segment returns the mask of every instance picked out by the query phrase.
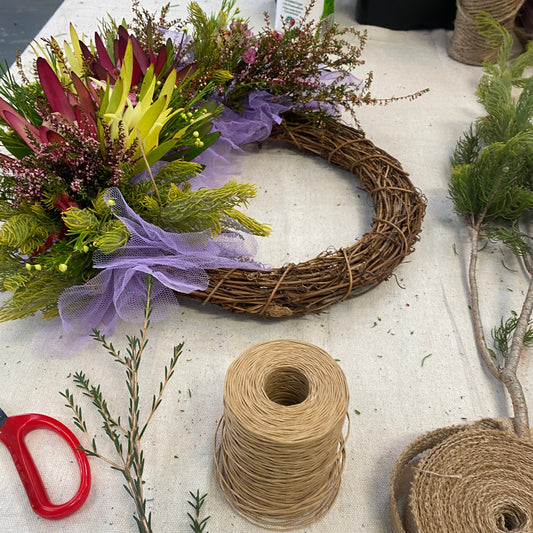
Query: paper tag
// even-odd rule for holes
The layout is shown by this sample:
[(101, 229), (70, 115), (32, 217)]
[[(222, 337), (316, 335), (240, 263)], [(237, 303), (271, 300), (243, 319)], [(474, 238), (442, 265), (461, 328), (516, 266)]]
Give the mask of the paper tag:
[[(282, 30), (282, 21), (288, 22), (292, 19), (299, 24), (311, 1), (309, 0), (277, 0), (276, 5), (276, 22), (275, 27), (278, 31)], [(334, 11), (334, 0), (317, 0), (309, 13), (308, 21), (318, 21), (323, 20), (327, 23), (333, 19)]]

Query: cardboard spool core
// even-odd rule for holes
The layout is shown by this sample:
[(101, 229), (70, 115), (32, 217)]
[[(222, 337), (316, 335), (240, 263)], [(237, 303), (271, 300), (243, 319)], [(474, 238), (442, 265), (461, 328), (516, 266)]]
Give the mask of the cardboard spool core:
[(266, 394), (270, 400), (280, 405), (287, 406), (296, 405), (302, 403), (307, 397), (309, 393), (309, 382), (306, 376), (300, 370), (290, 367), (282, 367), (274, 370), (266, 377), (264, 389)]

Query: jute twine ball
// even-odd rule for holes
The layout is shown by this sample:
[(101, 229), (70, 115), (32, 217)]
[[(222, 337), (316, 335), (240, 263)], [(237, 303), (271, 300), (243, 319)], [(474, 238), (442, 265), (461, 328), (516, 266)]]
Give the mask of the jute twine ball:
[(346, 379), (340, 367), (331, 356), (321, 349), (308, 343), (286, 339), (262, 343), (247, 350), (232, 363), (227, 371), (224, 392), (224, 413), (219, 425), (215, 442), (216, 480), (225, 498), (236, 512), (250, 522), (267, 529), (286, 530), (303, 527), (321, 518), (330, 508), (338, 493), (345, 460), (345, 441), (348, 436), (343, 434), (347, 418), (349, 395)]
[[(504, 532), (527, 533), (533, 532), (533, 446), (532, 441), (518, 438), (514, 433), (508, 419), (505, 423), (493, 420), (486, 420), (471, 426), (458, 426), (443, 428), (419, 437), (401, 455), (392, 476), (390, 510), (393, 533), (500, 533)], [(400, 517), (400, 489), (409, 480), (407, 501), (403, 521)], [(415, 458), (425, 452), (420, 459)]]
[(487, 43), (486, 39), (478, 33), (476, 17), (482, 11), (487, 12), (506, 29), (512, 34), (517, 14), (525, 0), (457, 0), (457, 11), (453, 33), (448, 50), (450, 57), (462, 63), (473, 65), (482, 65), (485, 60), (494, 62), (498, 52)]

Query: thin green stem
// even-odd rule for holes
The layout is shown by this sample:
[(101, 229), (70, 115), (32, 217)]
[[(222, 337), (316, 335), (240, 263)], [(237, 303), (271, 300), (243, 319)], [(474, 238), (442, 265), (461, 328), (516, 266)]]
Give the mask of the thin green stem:
[[(151, 514), (146, 512), (146, 501), (144, 497), (143, 484), (144, 457), (141, 445), (141, 438), (148, 424), (161, 401), (163, 392), (173, 373), (175, 365), (181, 353), (182, 345), (176, 346), (169, 367), (165, 367), (165, 375), (157, 395), (153, 395), (153, 404), (145, 424), (140, 428), (140, 390), (138, 373), (144, 351), (148, 343), (147, 332), (150, 324), (152, 280), (149, 276), (146, 286), (145, 316), (140, 335), (128, 337), (128, 355), (122, 359), (112, 345), (107, 343), (104, 336), (97, 332), (93, 335), (112, 356), (126, 368), (126, 383), (129, 393), (129, 413), (127, 430), (119, 424), (120, 418), (115, 420), (111, 415), (99, 387), (93, 387), (82, 372), (76, 373), (73, 381), (93, 403), (103, 420), (105, 433), (114, 444), (119, 461), (114, 461), (97, 453), (95, 441), (91, 441), (80, 408), (76, 405), (68, 389), (61, 395), (67, 399), (67, 405), (74, 413), (75, 426), (80, 427), (93, 449), (83, 449), (87, 455), (97, 457), (121, 472), (127, 482), (123, 486), (134, 501), (136, 511), (133, 516), (141, 533), (152, 533)], [(127, 452), (123, 444), (125, 439), (127, 443)]]

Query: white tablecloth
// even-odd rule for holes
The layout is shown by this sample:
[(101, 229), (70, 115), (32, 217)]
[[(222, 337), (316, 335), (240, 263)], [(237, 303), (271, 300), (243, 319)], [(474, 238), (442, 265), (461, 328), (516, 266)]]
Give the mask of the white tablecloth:
[[(179, 313), (151, 328), (149, 347), (141, 367), (141, 393), (147, 408), (175, 344), (185, 342), (184, 354), (145, 439), (145, 492), (156, 532), (190, 532), (187, 518), (189, 491), (208, 493), (204, 511), (211, 516), (207, 529), (212, 533), (261, 531), (231, 512), (215, 484), (213, 461), (214, 432), (223, 409), (222, 396), (225, 374), (230, 362), (251, 345), (272, 339), (293, 338), (316, 344), (339, 360), (350, 386), (352, 429), (347, 445), (347, 459), (340, 493), (334, 506), (321, 522), (304, 529), (310, 533), (388, 532), (387, 510), (390, 473), (401, 450), (420, 433), (439, 427), (510, 414), (510, 406), (501, 386), (488, 375), (477, 356), (468, 308), (464, 269), (468, 259), (468, 236), (462, 221), (454, 214), (448, 194), (449, 159), (458, 137), (482, 111), (474, 95), (482, 69), (457, 63), (446, 55), (451, 33), (445, 30), (398, 32), (369, 26), (364, 65), (359, 72), (374, 71), (373, 95), (384, 98), (411, 93), (427, 86), (431, 91), (414, 102), (404, 101), (360, 110), (359, 119), (369, 139), (398, 159), (429, 203), (419, 244), (393, 277), (365, 295), (333, 306), (324, 314), (276, 321), (240, 316), (184, 301)], [(348, 173), (329, 167), (324, 161), (278, 147), (251, 148), (243, 161), (241, 180), (257, 183), (259, 196), (252, 203), (252, 213), (274, 227), (273, 235), (260, 243), (260, 258), (275, 265), (311, 258), (327, 248), (351, 244), (370, 228), (373, 211), (368, 197)], [(127, 400), (122, 369), (95, 343), (58, 353), (54, 346), (63, 333), (57, 320), (47, 323), (36, 317), (0, 325), (0, 405), (8, 414), (39, 412), (57, 418), (76, 431), (59, 390), (73, 389), (72, 374), (82, 369), (95, 384), (100, 383), (111, 408), (127, 417)], [(121, 475), (99, 460), (90, 459), (94, 482), (88, 501), (74, 516), (55, 522), (40, 518), (31, 509), (7, 449), (0, 445), (0, 532), (134, 532), (133, 504), (123, 488)], [(520, 305), (526, 279), (512, 257), (503, 266), (498, 253), (482, 255), (483, 313), (490, 327)], [(66, 0), (39, 34), (67, 39), (69, 22), (90, 36), (107, 12), (118, 18), (130, 16), (129, 1)], [(59, 439), (37, 431), (28, 438), (54, 500), (67, 500), (76, 486), (76, 469)], [(274, 0), (241, 1), (242, 14), (258, 29), (264, 10), (274, 16)], [(90, 429), (104, 451), (112, 452), (93, 407), (79, 398)], [(338, 1), (336, 20), (342, 25), (355, 25), (353, 1)], [(137, 333), (138, 326), (120, 323), (111, 339), (118, 346), (126, 334)], [(527, 356), (519, 369), (529, 399), (533, 375)], [(220, 6), (216, 0), (200, 0), (200, 5), (211, 12)], [(172, 16), (184, 16), (186, 1), (172, 6)], [(142, 3), (151, 11), (157, 4), (151, 0)]]

